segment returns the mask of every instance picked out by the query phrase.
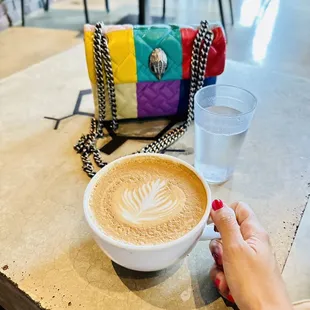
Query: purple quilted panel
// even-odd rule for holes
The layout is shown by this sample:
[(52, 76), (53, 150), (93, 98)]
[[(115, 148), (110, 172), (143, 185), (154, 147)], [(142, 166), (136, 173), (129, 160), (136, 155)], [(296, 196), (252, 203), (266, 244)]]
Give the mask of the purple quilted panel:
[(173, 115), (177, 113), (178, 109), (180, 93), (180, 80), (175, 81), (151, 82), (141, 82), (137, 83), (137, 90), (138, 112), (138, 118), (149, 117), (153, 117)]

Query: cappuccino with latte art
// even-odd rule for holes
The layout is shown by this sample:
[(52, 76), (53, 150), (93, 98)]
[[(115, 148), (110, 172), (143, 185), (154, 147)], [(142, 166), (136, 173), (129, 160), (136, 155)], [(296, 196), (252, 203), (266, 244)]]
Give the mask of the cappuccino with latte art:
[(154, 156), (142, 157), (137, 157), (123, 160), (113, 165), (97, 182), (92, 191), (90, 199), (90, 207), (98, 225), (105, 235), (122, 242), (138, 245), (148, 245), (165, 243), (178, 239), (194, 228), (199, 222), (205, 213), (207, 204), (207, 194), (204, 186), (195, 173), (180, 163)]

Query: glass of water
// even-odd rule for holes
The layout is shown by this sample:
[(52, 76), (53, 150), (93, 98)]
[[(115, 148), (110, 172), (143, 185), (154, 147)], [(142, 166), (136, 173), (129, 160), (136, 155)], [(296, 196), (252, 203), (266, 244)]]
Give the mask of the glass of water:
[(244, 89), (227, 85), (213, 85), (202, 88), (196, 93), (194, 110), (195, 116), (195, 167), (207, 182), (215, 184), (223, 183), (231, 177), (242, 145), (254, 114), (257, 103), (256, 97), (251, 93)]

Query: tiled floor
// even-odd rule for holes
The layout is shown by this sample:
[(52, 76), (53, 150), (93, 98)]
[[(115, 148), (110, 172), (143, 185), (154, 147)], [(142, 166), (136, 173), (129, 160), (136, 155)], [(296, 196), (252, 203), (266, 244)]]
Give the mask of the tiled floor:
[[(233, 0), (236, 25), (232, 27), (229, 23), (228, 0), (223, 0), (226, 12), (228, 40), (228, 58), (288, 74), (310, 79), (310, 40), (307, 34), (310, 11), (310, 0), (293, 1), (277, 0)], [(80, 34), (84, 20), (81, 1), (73, 0), (64, 0), (53, 4), (50, 12), (37, 14), (33, 17), (27, 17), (27, 28), (17, 27), (0, 33), (0, 55), (1, 63), (0, 78), (7, 76), (30, 65), (38, 62), (75, 44), (82, 42)], [(310, 298), (310, 254), (309, 250), (310, 242), (310, 208), (309, 204), (305, 212), (283, 274), (287, 284), (292, 301), (303, 298)], [(184, 24), (189, 23), (197, 23), (202, 19), (206, 18), (212, 21), (219, 21), (219, 16), (217, 0), (167, 0), (167, 16), (173, 18), (175, 22)], [(137, 0), (110, 0), (111, 8), (111, 14), (106, 14), (103, 0), (89, 0), (90, 17), (92, 22), (102, 20), (108, 23), (114, 23), (127, 14), (137, 14)], [(162, 8), (162, 0), (152, 0), (152, 14), (160, 17)], [(308, 180), (310, 183), (310, 176), (305, 176)], [(17, 47), (12, 43), (19, 43)]]

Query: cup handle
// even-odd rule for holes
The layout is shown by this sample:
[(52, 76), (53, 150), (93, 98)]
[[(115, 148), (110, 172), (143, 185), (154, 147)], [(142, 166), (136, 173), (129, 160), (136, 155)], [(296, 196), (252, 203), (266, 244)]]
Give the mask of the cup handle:
[(216, 239), (220, 239), (221, 237), (219, 233), (214, 231), (214, 224), (212, 223), (213, 224), (206, 225), (201, 236), (200, 237), (199, 241), (209, 240)]

